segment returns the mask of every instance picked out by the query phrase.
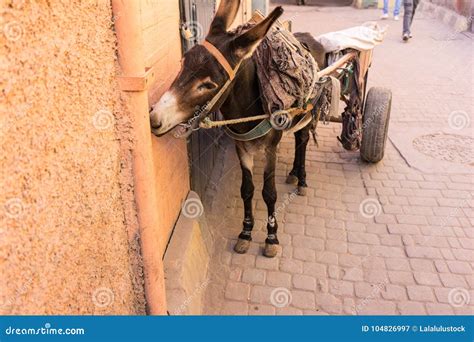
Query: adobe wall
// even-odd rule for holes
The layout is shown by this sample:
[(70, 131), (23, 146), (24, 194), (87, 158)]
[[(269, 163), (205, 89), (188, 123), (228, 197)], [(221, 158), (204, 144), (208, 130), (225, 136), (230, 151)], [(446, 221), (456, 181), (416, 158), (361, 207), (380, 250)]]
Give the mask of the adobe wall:
[(2, 93), (0, 100), (0, 139), (1, 143), (0, 212), (0, 314), (143, 314), (145, 310), (142, 269), (137, 238), (137, 223), (133, 192), (130, 149), (133, 143), (130, 138), (128, 113), (115, 80), (117, 69), (112, 13), (109, 0), (86, 0), (74, 3), (56, 0), (52, 1), (2, 1), (0, 13), (0, 86)]

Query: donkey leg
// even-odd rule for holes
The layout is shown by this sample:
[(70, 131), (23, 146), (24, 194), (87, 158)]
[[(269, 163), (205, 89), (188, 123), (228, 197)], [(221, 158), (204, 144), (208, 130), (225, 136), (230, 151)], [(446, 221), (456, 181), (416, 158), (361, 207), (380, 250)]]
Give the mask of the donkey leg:
[(300, 159), (298, 153), (297, 154), (299, 144), (298, 139), (298, 132), (294, 132), (295, 140), (295, 149), (294, 160), (292, 169), (288, 175), (286, 181), (287, 184), (290, 184), (297, 185), (298, 181), (298, 173), (300, 162), (301, 164)]
[(307, 126), (295, 133), (296, 143), (297, 141), (296, 151), (296, 155), (298, 155), (299, 164), (297, 170), (298, 183), (297, 184), (298, 188), (296, 193), (301, 196), (306, 196), (307, 191), (306, 190), (307, 186), (306, 179), (305, 163), (306, 155), (306, 151), (309, 140), (309, 126)]
[(277, 255), (279, 242), (277, 236), (278, 225), (276, 219), (275, 205), (277, 198), (277, 194), (275, 182), (276, 152), (276, 146), (270, 146), (265, 149), (266, 164), (264, 171), (264, 183), (262, 193), (263, 198), (267, 206), (268, 213), (267, 232), (267, 237), (265, 241), (264, 256), (269, 257), (274, 257)]
[(239, 158), (242, 172), (241, 195), (244, 206), (244, 212), (243, 229), (241, 233), (239, 234), (237, 243), (234, 247), (234, 251), (241, 254), (246, 253), (250, 246), (251, 234), (254, 224), (254, 220), (252, 208), (252, 202), (254, 191), (254, 186), (252, 178), (253, 160), (253, 155), (247, 151), (241, 146), (237, 145), (237, 151)]

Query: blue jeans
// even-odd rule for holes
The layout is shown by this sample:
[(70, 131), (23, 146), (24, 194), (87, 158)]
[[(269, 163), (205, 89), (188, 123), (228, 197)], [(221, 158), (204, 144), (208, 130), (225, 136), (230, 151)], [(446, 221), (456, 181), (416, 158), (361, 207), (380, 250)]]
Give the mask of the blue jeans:
[(419, 0), (404, 0), (404, 12), (403, 29), (403, 33), (410, 34), (411, 34), (411, 27), (415, 13), (417, 7), (419, 2)]
[[(403, 0), (395, 0), (394, 15), (394, 16), (398, 16), (400, 12), (401, 2)], [(388, 14), (389, 8), (389, 0), (384, 0), (384, 4), (383, 11), (384, 14)]]

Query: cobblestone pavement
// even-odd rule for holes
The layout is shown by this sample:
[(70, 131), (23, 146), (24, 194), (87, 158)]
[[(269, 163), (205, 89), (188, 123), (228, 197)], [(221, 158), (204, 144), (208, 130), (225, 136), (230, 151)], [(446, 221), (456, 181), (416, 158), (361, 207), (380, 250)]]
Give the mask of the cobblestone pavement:
[[(261, 195), (263, 171), (263, 158), (257, 158), (254, 170), (256, 189), (254, 199), (256, 221), (251, 249), (244, 255), (235, 254), (232, 248), (241, 229), (243, 211), (240, 196), (240, 169), (232, 145), (227, 148), (218, 192), (212, 204), (206, 207), (206, 215), (215, 239), (215, 252), (210, 270), (210, 281), (206, 291), (205, 308), (206, 314), (438, 314), (472, 314), (474, 306), (474, 251), (474, 212), (472, 206), (473, 182), (471, 166), (467, 165), (462, 173), (425, 173), (409, 165), (392, 141), (387, 143), (385, 159), (376, 165), (362, 163), (357, 152), (345, 152), (336, 139), (340, 131), (340, 124), (319, 125), (319, 148), (310, 142), (307, 155), (308, 195), (302, 198), (293, 194), (294, 187), (284, 183), (292, 164), (294, 138), (284, 137), (279, 149), (276, 177), (278, 193), (277, 213), (281, 250), (277, 258), (269, 259), (262, 256), (262, 248), (266, 234), (266, 208)], [(453, 127), (457, 132), (472, 134), (468, 121), (472, 118), (473, 91), (472, 74), (472, 36), (454, 33), (446, 26), (419, 13), (414, 25), (414, 39), (407, 44), (400, 42), (401, 22), (387, 21), (390, 30), (385, 42), (377, 48), (369, 78), (369, 86), (382, 85), (391, 88), (394, 96), (390, 130), (393, 134), (416, 128), (433, 132), (454, 126), (451, 112), (461, 113), (464, 130)], [(345, 8), (287, 7), (285, 16), (293, 20), (294, 31), (326, 32), (345, 28), (378, 18), (380, 11)]]

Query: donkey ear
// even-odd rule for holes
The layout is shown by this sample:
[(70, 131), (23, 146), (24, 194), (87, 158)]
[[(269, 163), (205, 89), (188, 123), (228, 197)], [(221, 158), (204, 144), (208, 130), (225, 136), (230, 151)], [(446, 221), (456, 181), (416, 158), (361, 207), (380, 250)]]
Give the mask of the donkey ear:
[(244, 33), (234, 39), (231, 45), (234, 50), (234, 54), (241, 60), (250, 57), (259, 44), (263, 39), (271, 27), (278, 18), (282, 15), (283, 11), (282, 7), (278, 6), (262, 21)]
[(213, 35), (221, 33), (225, 33), (234, 21), (240, 6), (240, 0), (221, 0), (218, 9), (214, 18), (210, 26), (209, 35)]

